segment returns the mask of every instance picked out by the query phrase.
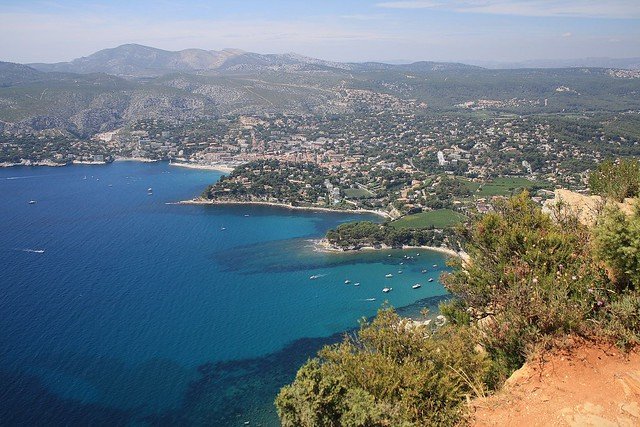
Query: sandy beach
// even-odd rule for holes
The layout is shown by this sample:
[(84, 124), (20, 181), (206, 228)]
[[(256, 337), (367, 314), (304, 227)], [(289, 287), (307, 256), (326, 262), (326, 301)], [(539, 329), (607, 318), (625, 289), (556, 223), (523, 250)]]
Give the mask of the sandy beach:
[(114, 161), (118, 161), (119, 162), (124, 161), (139, 162), (148, 163), (157, 162), (161, 160), (138, 157), (116, 157)]
[(251, 201), (216, 201), (200, 198), (188, 200), (174, 203), (177, 204), (200, 205), (260, 205), (278, 207), (294, 210), (319, 211), (344, 213), (367, 214), (374, 214), (385, 218), (389, 218), (388, 214), (382, 211), (366, 210), (362, 209), (356, 210), (347, 210), (308, 206), (292, 206), (284, 203)]
[(379, 247), (365, 246), (358, 249), (351, 249), (343, 250), (332, 245), (325, 239), (320, 239), (318, 240), (312, 240), (315, 250), (320, 252), (337, 253), (342, 253), (368, 251), (399, 249), (406, 250), (425, 250), (443, 253), (455, 257), (460, 257), (465, 258), (465, 252), (457, 252), (449, 248), (429, 246), (409, 246), (405, 245), (401, 248), (394, 248), (383, 244)]
[(211, 165), (193, 163), (189, 163), (171, 162), (169, 166), (173, 166), (193, 169), (210, 170), (222, 172), (227, 173), (231, 173), (235, 168), (234, 166), (223, 164), (209, 164)]

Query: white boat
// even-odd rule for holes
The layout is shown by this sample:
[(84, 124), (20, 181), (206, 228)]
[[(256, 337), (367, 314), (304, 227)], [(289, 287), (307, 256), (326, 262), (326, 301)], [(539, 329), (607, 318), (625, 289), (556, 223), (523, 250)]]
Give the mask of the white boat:
[(21, 251), (31, 253), (36, 253), (41, 254), (45, 252), (45, 250), (43, 249), (21, 249)]
[(416, 253), (416, 256), (420, 256), (420, 253)]
[(366, 301), (374, 301), (377, 299), (375, 298), (370, 298), (366, 299)]
[(150, 186), (147, 190), (147, 192), (151, 193), (152, 191), (153, 193), (153, 190)]
[(429, 278), (428, 280), (429, 282), (433, 282), (433, 278)]
[(359, 286), (360, 284), (360, 282), (356, 282), (355, 284), (354, 282), (354, 286)]
[(222, 231), (226, 230), (226, 227), (221, 227), (220, 231), (221, 230)]
[(421, 287), (421, 284), (417, 283), (413, 285), (412, 288), (413, 289), (417, 289)]
[(351, 282), (351, 281), (347, 279), (347, 280), (344, 281), (344, 284), (350, 284)]
[(427, 271), (428, 270), (424, 269), (420, 272), (423, 274), (427, 273)]
[(398, 274), (402, 274), (403, 272), (404, 271), (400, 270), (399, 269)]
[(321, 276), (316, 275), (312, 275), (311, 277), (310, 275), (310, 280), (314, 280), (319, 278)]
[(400, 265), (403, 265), (405, 263), (401, 262), (400, 261)]
[(433, 264), (433, 268), (437, 268), (437, 264)]
[(394, 276), (391, 274), (386, 274), (385, 277), (387, 278), (391, 278)]
[(251, 215), (248, 214), (244, 214), (244, 217), (248, 217)]
[(35, 204), (38, 202), (34, 200), (31, 200), (27, 203), (30, 204)]
[(393, 289), (390, 287), (386, 287), (382, 289), (382, 292), (387, 293), (391, 291)]

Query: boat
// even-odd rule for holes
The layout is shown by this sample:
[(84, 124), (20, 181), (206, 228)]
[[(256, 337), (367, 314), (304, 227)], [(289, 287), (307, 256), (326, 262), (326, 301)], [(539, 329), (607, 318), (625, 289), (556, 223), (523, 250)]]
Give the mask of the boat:
[(404, 263), (405, 262), (400, 262), (400, 265), (403, 265)]
[(382, 292), (387, 293), (391, 291), (393, 289), (390, 287), (386, 287), (382, 289)]
[(433, 264), (433, 268), (437, 268), (437, 264)]
[(416, 253), (416, 256), (420, 256), (420, 253)]
[(402, 274), (403, 272), (404, 271), (400, 270), (399, 269), (398, 274)]
[(30, 204), (35, 204), (38, 202), (34, 200), (31, 200), (27, 203)]
[(248, 217), (251, 215), (248, 214), (244, 214), (244, 217)]
[(45, 252), (45, 250), (43, 249), (18, 249), (24, 252), (33, 253), (41, 254)]
[(226, 230), (226, 226), (225, 228), (224, 226), (219, 229), (222, 231)]
[(417, 283), (413, 285), (412, 288), (413, 289), (417, 289), (421, 287), (421, 284)]
[(83, 180), (86, 180), (87, 179), (86, 174), (83, 178)]
[(359, 286), (360, 284), (360, 282), (356, 282), (355, 284), (354, 282), (354, 286)]
[(423, 274), (427, 273), (427, 271), (428, 270), (424, 269), (420, 272)]
[(374, 301), (377, 299), (375, 298), (367, 298), (366, 301)]
[(312, 275), (311, 277), (310, 275), (310, 280), (314, 280), (319, 278), (321, 276), (316, 275)]
[(347, 279), (347, 280), (344, 281), (344, 284), (350, 284), (351, 282), (351, 281)]
[(429, 282), (433, 282), (433, 278), (429, 278), (428, 280)]
[(153, 190), (150, 186), (147, 190), (148, 193), (152, 193), (153, 191)]
[(385, 277), (387, 278), (391, 278), (394, 276), (391, 274), (386, 274)]

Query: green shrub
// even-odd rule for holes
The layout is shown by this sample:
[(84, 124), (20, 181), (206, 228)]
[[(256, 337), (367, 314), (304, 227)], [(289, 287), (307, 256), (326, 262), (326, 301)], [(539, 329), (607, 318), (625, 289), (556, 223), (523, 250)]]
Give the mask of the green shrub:
[(619, 288), (623, 289), (630, 285), (638, 288), (640, 284), (640, 207), (637, 203), (631, 216), (625, 215), (617, 206), (611, 205), (607, 206), (604, 213), (599, 219), (594, 231), (597, 254), (609, 269), (613, 280), (618, 284)]
[(631, 159), (621, 159), (615, 162), (610, 160), (602, 162), (595, 171), (592, 172), (589, 177), (589, 187), (592, 193), (611, 198), (620, 201), (628, 197), (637, 197), (640, 192), (640, 164), (637, 160)]
[(423, 326), (411, 327), (391, 309), (383, 309), (371, 323), (364, 323), (355, 337), (348, 337), (340, 344), (324, 348), (316, 359), (309, 361), (299, 372), (294, 382), (280, 391), (276, 404), (283, 426), (399, 426), (456, 425), (465, 414), (466, 397), (484, 393), (485, 377), (490, 370), (490, 361), (475, 349), (477, 342), (468, 328), (448, 327), (433, 331)]
[(528, 352), (545, 337), (569, 333), (582, 333), (588, 325), (586, 319), (595, 316), (594, 304), (595, 296), (589, 289), (605, 287), (606, 274), (591, 259), (588, 231), (569, 218), (562, 222), (555, 222), (530, 200), (526, 192), (496, 206), (495, 211), (479, 218), (470, 229), (466, 248), (471, 262), (463, 269), (459, 260), (457, 268), (443, 279), (448, 289), (482, 316), (491, 315), (495, 320), (483, 333), (483, 341), (494, 360), (498, 361), (499, 371), (507, 375), (522, 364)]

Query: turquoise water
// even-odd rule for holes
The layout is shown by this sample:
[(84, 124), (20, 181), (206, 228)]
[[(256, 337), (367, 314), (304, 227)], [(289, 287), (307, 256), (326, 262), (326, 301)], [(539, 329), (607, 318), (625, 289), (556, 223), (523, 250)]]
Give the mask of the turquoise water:
[[(328, 254), (315, 251), (310, 241), (341, 222), (373, 217), (351, 214), (306, 212), (256, 206), (191, 206), (166, 204), (198, 195), (206, 185), (218, 179), (219, 173), (170, 167), (165, 163), (148, 164), (123, 162), (105, 166), (77, 166), (61, 168), (12, 168), (0, 170), (0, 357), (0, 418), (4, 423), (122, 425), (244, 425), (278, 425), (272, 402), (278, 389), (293, 378), (296, 368), (324, 344), (338, 341), (342, 332), (357, 327), (358, 318), (372, 316), (385, 300), (413, 315), (426, 305), (434, 308), (447, 293), (436, 280), (444, 266), (443, 255), (422, 251), (397, 251), (356, 254)], [(392, 293), (381, 293), (384, 286), (394, 287)], [(410, 285), (420, 282), (424, 286), (414, 291)]]

